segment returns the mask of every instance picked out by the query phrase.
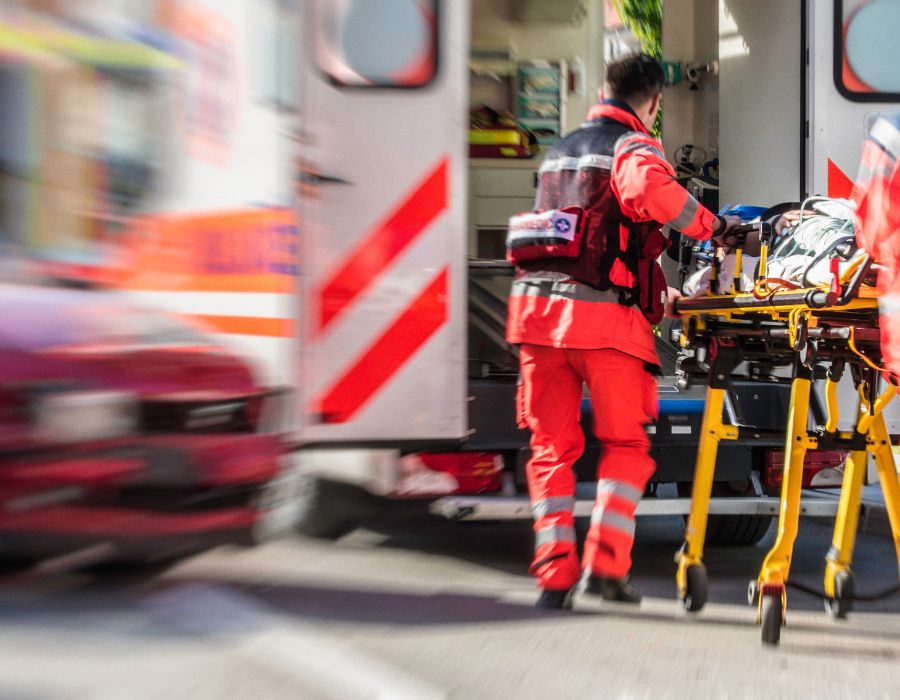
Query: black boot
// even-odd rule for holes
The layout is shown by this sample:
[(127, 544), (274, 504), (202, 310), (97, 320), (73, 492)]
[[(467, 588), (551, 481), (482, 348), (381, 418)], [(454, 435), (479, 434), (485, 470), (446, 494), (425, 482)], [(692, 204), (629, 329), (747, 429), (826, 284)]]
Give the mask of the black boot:
[(543, 590), (536, 603), (536, 608), (547, 609), (571, 610), (573, 606), (573, 589), (568, 589), (564, 590)]
[(631, 584), (627, 576), (620, 579), (611, 578), (594, 575), (590, 575), (586, 578), (583, 589), (584, 594), (599, 596), (605, 600), (633, 604), (639, 604), (641, 600), (641, 595)]

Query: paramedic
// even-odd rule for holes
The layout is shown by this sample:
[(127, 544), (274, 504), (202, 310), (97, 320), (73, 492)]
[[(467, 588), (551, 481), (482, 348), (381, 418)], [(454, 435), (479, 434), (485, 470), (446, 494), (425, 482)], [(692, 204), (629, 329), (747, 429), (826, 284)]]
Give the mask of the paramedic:
[(852, 198), (857, 203), (856, 222), (857, 241), (881, 266), (878, 276), (881, 345), (884, 362), (895, 381), (900, 375), (900, 174), (897, 169), (900, 156), (900, 112), (880, 117), (872, 127), (863, 147), (860, 168)]
[[(521, 381), (518, 398), (519, 425), (530, 428), (532, 456), (526, 468), (534, 521), (535, 556), (530, 569), (542, 590), (537, 607), (570, 609), (575, 585), (582, 579), (583, 592), (619, 602), (638, 603), (641, 597), (628, 581), (635, 526), (634, 511), (655, 468), (645, 427), (657, 416), (656, 384), (651, 373), (658, 365), (652, 325), (660, 320), (667, 285), (656, 260), (668, 244), (659, 227), (664, 224), (696, 239), (723, 241), (728, 230), (741, 222), (735, 217), (724, 219), (704, 208), (678, 183), (659, 142), (648, 134), (659, 109), (664, 72), (656, 59), (644, 54), (631, 54), (607, 65), (604, 99), (592, 108), (584, 125), (552, 146), (540, 167), (534, 212), (511, 220), (507, 255), (517, 268), (510, 295), (507, 340), (520, 346)], [(573, 513), (575, 489), (574, 464), (585, 449), (580, 422), (583, 383), (587, 385), (592, 404), (595, 434), (602, 445), (595, 502), (581, 564), (577, 551)]]

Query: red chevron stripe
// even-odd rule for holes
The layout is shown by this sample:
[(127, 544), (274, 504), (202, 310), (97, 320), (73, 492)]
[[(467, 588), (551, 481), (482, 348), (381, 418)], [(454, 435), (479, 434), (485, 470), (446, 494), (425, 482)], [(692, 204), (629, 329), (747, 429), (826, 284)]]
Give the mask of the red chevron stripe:
[(387, 269), (390, 263), (416, 240), (448, 205), (448, 184), (449, 158), (444, 156), (431, 173), (426, 176), (400, 204), (369, 232), (339, 266), (326, 279), (317, 295), (319, 307), (314, 330), (319, 333), (326, 330), (346, 309), (363, 292)]
[(827, 185), (828, 197), (837, 198), (849, 198), (853, 189), (854, 182), (830, 159), (827, 160)]
[(350, 420), (428, 340), (448, 319), (448, 289), (449, 267), (445, 267), (384, 332), (352, 365), (317, 402), (318, 409), (324, 423), (341, 423)]

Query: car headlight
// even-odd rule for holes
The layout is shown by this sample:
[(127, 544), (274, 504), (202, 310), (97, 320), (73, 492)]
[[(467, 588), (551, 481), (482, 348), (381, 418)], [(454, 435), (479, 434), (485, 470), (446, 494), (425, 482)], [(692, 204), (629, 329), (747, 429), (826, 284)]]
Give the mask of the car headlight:
[(139, 422), (139, 402), (136, 396), (128, 392), (110, 391), (66, 391), (44, 394), (36, 399), (34, 414), (36, 435), (41, 439), (53, 442), (80, 442), (120, 437), (135, 432)]

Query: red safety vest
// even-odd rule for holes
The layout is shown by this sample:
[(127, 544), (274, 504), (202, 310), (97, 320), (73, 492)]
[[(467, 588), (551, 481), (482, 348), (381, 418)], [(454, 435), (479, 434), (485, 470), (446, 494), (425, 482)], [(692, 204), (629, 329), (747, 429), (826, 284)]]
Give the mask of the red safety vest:
[(615, 348), (657, 365), (658, 361), (650, 322), (659, 320), (666, 291), (665, 277), (655, 260), (669, 244), (660, 231), (661, 222), (700, 240), (710, 237), (716, 215), (704, 208), (678, 183), (658, 141), (650, 137), (643, 125), (626, 104), (609, 100), (590, 111), (589, 122), (557, 143), (548, 153), (539, 170), (539, 182), (533, 215), (513, 218), (508, 237), (508, 256), (518, 267), (510, 294), (507, 333), (508, 342), (583, 349)]

